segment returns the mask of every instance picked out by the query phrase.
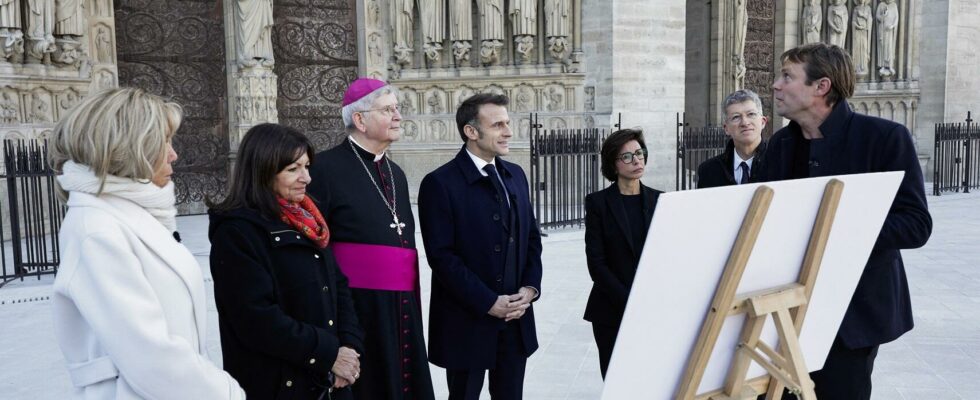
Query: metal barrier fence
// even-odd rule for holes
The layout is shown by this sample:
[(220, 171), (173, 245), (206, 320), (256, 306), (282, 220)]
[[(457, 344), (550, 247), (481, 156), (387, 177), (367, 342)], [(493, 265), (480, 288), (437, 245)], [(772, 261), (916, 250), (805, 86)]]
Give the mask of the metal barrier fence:
[(13, 280), (28, 277), (55, 273), (60, 260), (57, 236), (66, 208), (56, 197), (54, 173), (48, 165), (47, 142), (4, 140), (3, 149), (5, 173), (0, 178), (6, 179), (7, 201), (7, 210), (0, 210), (0, 227), (4, 216), (9, 217), (10, 229), (10, 251), (12, 255), (12, 268), (8, 269), (7, 246), (2, 228), (0, 231), (0, 242), (4, 242), (0, 249), (0, 287)]
[(531, 199), (541, 229), (582, 226), (585, 218), (584, 199), (586, 195), (602, 188), (603, 180), (600, 171), (600, 151), (602, 142), (609, 132), (604, 129), (574, 129), (542, 130), (536, 114), (532, 114), (530, 128), (530, 189)]
[(677, 144), (676, 171), (676, 190), (682, 190), (695, 189), (697, 180), (696, 172), (699, 165), (710, 158), (722, 153), (725, 148), (728, 138), (722, 127), (714, 126), (690, 127), (684, 118), (684, 113), (678, 113), (676, 133)]
[(980, 189), (980, 126), (973, 124), (972, 113), (968, 112), (965, 123), (950, 123), (936, 124), (935, 131), (933, 194), (939, 196), (943, 192), (960, 192), (969, 193), (970, 189)]

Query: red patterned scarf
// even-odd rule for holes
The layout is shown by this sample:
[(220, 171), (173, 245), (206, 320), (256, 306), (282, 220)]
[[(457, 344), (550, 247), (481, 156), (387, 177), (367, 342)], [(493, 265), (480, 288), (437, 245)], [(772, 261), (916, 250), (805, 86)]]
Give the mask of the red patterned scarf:
[(309, 196), (304, 196), (303, 200), (298, 203), (289, 202), (281, 197), (276, 197), (281, 207), (281, 218), (283, 222), (295, 228), (315, 243), (319, 248), (325, 248), (329, 242), (330, 232), (325, 220), (320, 212)]

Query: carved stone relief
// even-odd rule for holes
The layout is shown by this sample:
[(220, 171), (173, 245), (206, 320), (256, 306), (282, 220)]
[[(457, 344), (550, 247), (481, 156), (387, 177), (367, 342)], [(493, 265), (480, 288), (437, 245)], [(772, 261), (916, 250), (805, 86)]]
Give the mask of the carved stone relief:
[(426, 106), (426, 114), (440, 114), (448, 112), (446, 105), (446, 93), (440, 89), (433, 89), (426, 92), (425, 98)]
[(470, 59), (469, 54), (472, 46), (469, 42), (473, 39), (472, 30), (472, 5), (471, 1), (449, 1), (449, 24), (450, 39), (452, 43), (453, 54), (456, 65), (460, 66), (468, 64)]
[(50, 123), (54, 122), (54, 118), (52, 106), (52, 98), (51, 93), (43, 89), (39, 88), (31, 92), (29, 100), (30, 106), (28, 117), (28, 121), (32, 123)]
[(565, 111), (564, 94), (564, 89), (559, 86), (549, 86), (544, 94), (547, 111)]
[(91, 0), (91, 15), (98, 17), (112, 17), (112, 4), (111, 0)]
[(536, 108), (535, 101), (535, 91), (528, 85), (521, 85), (514, 91), (514, 111), (523, 112), (528, 112), (533, 110)]
[(413, 115), (417, 113), (418, 109), (416, 106), (417, 100), (417, 94), (414, 90), (410, 89), (401, 89), (400, 92), (399, 102), (400, 112), (403, 115)]
[(821, 42), (822, 10), (821, 0), (805, 0), (805, 5), (803, 9), (802, 25), (803, 29), (803, 44)]
[(899, 13), (898, 6), (894, 0), (882, 0), (878, 6), (876, 14), (876, 22), (878, 38), (878, 59), (879, 75), (883, 78), (888, 78), (895, 74), (894, 63), (896, 44), (897, 29), (899, 21)]
[(443, 142), (452, 140), (447, 125), (444, 121), (438, 120), (430, 121), (430, 128), (429, 130), (432, 135), (432, 139), (436, 141), (443, 141)]
[(7, 124), (17, 123), (21, 122), (21, 108), (18, 94), (15, 90), (9, 87), (5, 87), (0, 93), (0, 122)]
[(457, 91), (456, 99), (456, 103), (454, 104), (454, 108), (456, 108), (467, 99), (472, 96), (476, 93), (473, 89), (467, 86), (461, 86)]
[(436, 64), (441, 60), (442, 43), (444, 39), (445, 25), (446, 19), (444, 6), (445, 2), (441, 0), (419, 0), (421, 17), (423, 48), (427, 61), (431, 64)]
[(852, 46), (851, 53), (855, 67), (858, 76), (865, 76), (869, 75), (869, 69), (871, 49), (871, 30), (873, 23), (873, 15), (869, 0), (855, 0), (855, 6), (853, 12), (853, 25)]
[(562, 118), (558, 117), (554, 117), (554, 118), (549, 119), (549, 127), (552, 129), (567, 129), (567, 122)]
[(422, 138), (419, 137), (419, 132), (417, 124), (413, 121), (403, 121), (401, 124), (403, 135), (402, 136), (404, 140), (413, 142), (420, 141)]
[(849, 18), (848, 11), (846, 4), (846, 0), (831, 0), (831, 4), (828, 8), (828, 17), (827, 21), (829, 30), (829, 43), (831, 43), (845, 49)]
[(383, 63), (383, 45), (381, 35), (376, 32), (370, 35), (368, 41), (367, 48), (367, 52), (370, 64), (374, 65), (378, 65)]
[(55, 52), (55, 40), (53, 35), (55, 14), (55, 7), (54, 0), (36, 0), (24, 2), (24, 15), (26, 41), (25, 48), (27, 57), (26, 62), (36, 64), (51, 64), (50, 53)]
[(504, 90), (501, 86), (494, 84), (488, 86), (481, 90), (481, 93), (489, 93), (501, 95), (506, 93), (505, 92)]
[(585, 96), (585, 110), (590, 111), (595, 110), (595, 86), (588, 86), (584, 88)]
[(79, 93), (73, 88), (69, 88), (69, 89), (59, 94), (57, 102), (58, 106), (58, 116), (59, 120), (64, 113), (69, 110), (79, 103), (81, 97)]
[(96, 90), (110, 88), (118, 86), (116, 82), (116, 78), (114, 73), (108, 69), (101, 69), (93, 74), (92, 88)]

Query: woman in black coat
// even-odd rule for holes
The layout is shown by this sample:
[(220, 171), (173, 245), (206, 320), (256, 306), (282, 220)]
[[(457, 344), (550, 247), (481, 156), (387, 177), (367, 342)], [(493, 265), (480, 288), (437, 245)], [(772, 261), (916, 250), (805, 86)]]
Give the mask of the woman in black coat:
[(601, 151), (601, 168), (603, 176), (614, 183), (605, 189), (589, 194), (586, 198), (586, 223), (585, 238), (588, 269), (594, 283), (586, 308), (584, 319), (591, 322), (599, 353), (601, 374), (605, 377), (627, 300), (657, 200), (661, 192), (645, 186), (640, 182), (644, 172), (647, 152), (641, 131), (626, 129), (612, 133), (604, 142)]
[(356, 318), (346, 277), (340, 272), (329, 246), (329, 227), (305, 191), (310, 179), (308, 170), (315, 151), (306, 137), (294, 129), (274, 124), (262, 124), (250, 129), (241, 143), (238, 160), (226, 199), (211, 208), (209, 234), (212, 245), (210, 260), (220, 328), (224, 368), (241, 383), (248, 397), (260, 399), (346, 399), (352, 397), (349, 387), (359, 376), (359, 354), (362, 349), (362, 333)]

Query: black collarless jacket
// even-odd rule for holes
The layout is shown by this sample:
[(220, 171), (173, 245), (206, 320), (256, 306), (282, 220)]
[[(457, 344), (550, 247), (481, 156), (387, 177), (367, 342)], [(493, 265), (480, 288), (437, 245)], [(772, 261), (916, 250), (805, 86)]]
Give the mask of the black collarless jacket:
[[(586, 218), (585, 245), (588, 269), (594, 284), (587, 303), (584, 319), (591, 322), (605, 325), (616, 326), (620, 324), (643, 248), (644, 243), (634, 243), (629, 223), (622, 196), (618, 191), (618, 186), (614, 183), (605, 189), (587, 195), (585, 200)], [(648, 229), (661, 191), (652, 189), (641, 184), (641, 191), (644, 220), (644, 230)]]
[[(697, 172), (697, 188), (705, 188), (734, 185), (736, 184), (733, 167), (735, 149), (733, 140), (729, 139), (725, 149), (722, 153), (705, 161), (699, 165)], [(750, 172), (749, 182), (755, 182), (763, 160), (763, 156), (766, 150), (767, 142), (763, 140), (756, 149)]]
[[(843, 101), (836, 105), (820, 127), (822, 139), (809, 140), (809, 158), (807, 165), (809, 177), (895, 171), (904, 171), (905, 173), (840, 327), (838, 335), (848, 348), (868, 347), (892, 341), (913, 328), (909, 289), (900, 249), (910, 249), (924, 246), (931, 234), (932, 222), (925, 198), (923, 176), (910, 132), (904, 126), (888, 120), (856, 113)], [(775, 133), (769, 143), (759, 181), (775, 181), (793, 178), (794, 149), (798, 141), (805, 140), (799, 125), (792, 121), (788, 126)]]
[(256, 211), (242, 208), (219, 213), (211, 211), (209, 233), (211, 244), (210, 262), (214, 283), (214, 296), (218, 313), (224, 368), (241, 384), (249, 398), (266, 399), (281, 398), (316, 399), (328, 384), (328, 376), (341, 346), (348, 346), (361, 353), (363, 335), (354, 311), (347, 279), (339, 270), (330, 247), (321, 250), (313, 242), (285, 223), (266, 219)]

